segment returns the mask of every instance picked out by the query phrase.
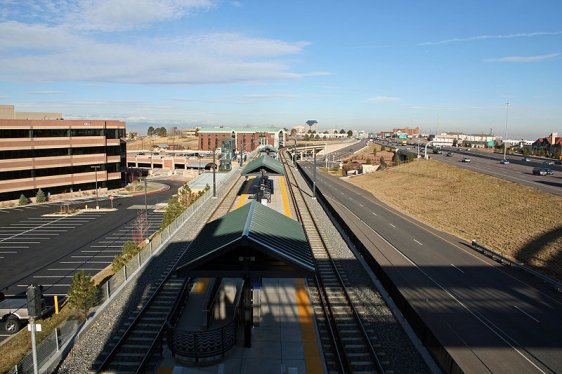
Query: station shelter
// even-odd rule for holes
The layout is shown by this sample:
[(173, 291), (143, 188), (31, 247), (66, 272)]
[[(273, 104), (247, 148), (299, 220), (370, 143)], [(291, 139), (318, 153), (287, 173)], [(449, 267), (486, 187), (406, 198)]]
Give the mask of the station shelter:
[(284, 176), (285, 174), (284, 168), (282, 163), (276, 159), (272, 157), (264, 155), (256, 158), (248, 163), (241, 172), (241, 175), (246, 177), (253, 176), (259, 176), (259, 187), (255, 195), (255, 200), (259, 202), (268, 201), (266, 202), (271, 202), (271, 196), (273, 192), (273, 184), (269, 177), (274, 176)]
[[(240, 303), (240, 308), (232, 308), (241, 312), (239, 319), (243, 326), (244, 347), (251, 347), (251, 333), (254, 326), (254, 307), (252, 300), (253, 288), (260, 287), (263, 278), (303, 278), (312, 277), (315, 272), (315, 262), (302, 225), (298, 222), (266, 206), (253, 201), (205, 225), (199, 234), (189, 246), (176, 267), (176, 274), (193, 278), (233, 278), (242, 279)], [(225, 352), (234, 347), (236, 341), (231, 330), (226, 334), (224, 329), (197, 331), (183, 331), (173, 326), (171, 330), (170, 347), (175, 357), (192, 358), (223, 357)], [(233, 314), (231, 326), (237, 324), (237, 317)]]

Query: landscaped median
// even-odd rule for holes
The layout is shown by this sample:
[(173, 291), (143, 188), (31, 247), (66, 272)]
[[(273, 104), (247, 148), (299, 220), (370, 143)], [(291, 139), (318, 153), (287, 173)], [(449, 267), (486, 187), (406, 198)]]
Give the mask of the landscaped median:
[(533, 188), (432, 160), (420, 160), (382, 171), (353, 178), (349, 182), (372, 193), (375, 197), (395, 208), (429, 225), (462, 238), (469, 242), (473, 240), (508, 257), (531, 266), (562, 281), (562, 198)]

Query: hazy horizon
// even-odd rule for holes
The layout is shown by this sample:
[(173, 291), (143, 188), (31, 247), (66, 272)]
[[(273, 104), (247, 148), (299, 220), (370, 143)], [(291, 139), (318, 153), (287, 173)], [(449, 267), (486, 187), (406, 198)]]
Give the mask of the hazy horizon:
[(362, 1), (352, 2), (289, 1), (279, 2), (199, 0), (83, 0), (19, 2), (0, 0), (0, 104), (14, 104), (18, 111), (62, 112), (66, 118), (94, 118), (122, 119), (134, 127), (137, 122), (214, 126), (262, 126), (291, 127), (315, 118), (323, 128), (349, 128), (377, 131), (399, 127), (419, 127), (428, 132), (457, 131), (503, 135), (508, 124), (508, 138), (537, 138), (562, 129), (562, 26), (560, 22), (562, 3), (554, 0), (541, 1), (451, 2), (392, 2)]

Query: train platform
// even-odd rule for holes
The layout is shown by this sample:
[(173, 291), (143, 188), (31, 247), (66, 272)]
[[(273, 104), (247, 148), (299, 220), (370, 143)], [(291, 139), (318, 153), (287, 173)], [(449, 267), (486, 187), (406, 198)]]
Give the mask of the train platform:
[[(294, 278), (264, 278), (260, 287), (254, 290), (254, 325), (252, 329), (251, 347), (244, 347), (242, 325), (237, 334), (237, 344), (222, 358), (213, 362), (185, 362), (174, 357), (169, 349), (164, 345), (163, 357), (157, 370), (159, 374), (226, 373), (325, 373), (324, 364), (311, 306), (306, 289), (304, 279)], [(203, 312), (208, 304), (209, 294), (214, 284), (210, 279), (198, 279), (193, 286), (189, 301), (177, 325), (183, 328), (197, 329), (202, 328), (216, 328), (229, 321), (223, 317), (234, 314), (236, 289), (233, 291), (234, 280), (226, 280), (224, 289), (219, 289), (217, 302), (220, 315), (215, 315), (210, 325), (207, 325), (208, 314)], [(264, 200), (264, 204), (288, 217), (294, 218), (294, 213), (288, 199), (286, 180), (283, 176), (270, 177), (273, 183), (273, 193), (269, 202)], [(240, 195), (236, 200), (233, 209), (239, 208), (252, 201), (259, 184), (259, 177), (250, 177), (240, 186)]]

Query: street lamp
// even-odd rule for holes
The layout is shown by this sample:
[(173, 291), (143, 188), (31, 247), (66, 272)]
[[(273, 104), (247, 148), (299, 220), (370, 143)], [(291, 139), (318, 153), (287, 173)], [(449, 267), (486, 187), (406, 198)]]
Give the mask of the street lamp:
[(148, 222), (148, 217), (147, 200), (147, 177), (143, 177), (139, 178), (139, 181), (143, 181), (144, 179), (144, 196), (145, 214), (146, 219)]
[(95, 180), (96, 198), (96, 209), (99, 209), (99, 194), (98, 189), (97, 172), (99, 168), (100, 170), (100, 166), (99, 165), (91, 166), (91, 168), (95, 170)]
[(216, 166), (215, 162), (216, 156), (216, 138), (215, 141), (213, 152), (213, 165), (212, 163), (213, 172), (212, 176), (213, 178), (213, 198), (216, 198), (216, 179), (215, 172)]
[(507, 144), (506, 142), (507, 138), (508, 120), (508, 115), (510, 102), (506, 102), (506, 120), (505, 131), (504, 148), (504, 161), (506, 158), (506, 154)]

